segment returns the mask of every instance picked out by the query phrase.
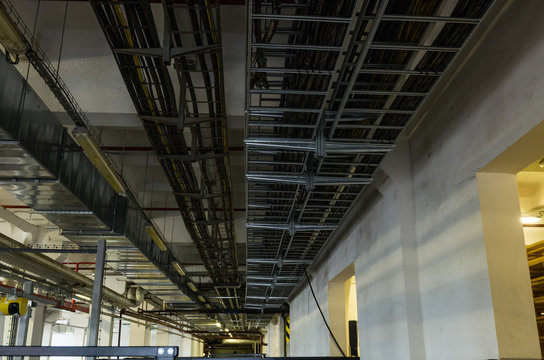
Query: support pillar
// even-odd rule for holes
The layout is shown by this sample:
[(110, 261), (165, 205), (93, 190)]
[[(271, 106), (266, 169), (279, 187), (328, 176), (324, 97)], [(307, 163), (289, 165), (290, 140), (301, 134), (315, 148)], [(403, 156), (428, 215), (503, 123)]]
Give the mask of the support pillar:
[(106, 250), (106, 242), (103, 238), (97, 241), (97, 247), (95, 271), (95, 275), (93, 289), (92, 304), (91, 313), (89, 319), (89, 329), (88, 346), (98, 346), (98, 340), (101, 310), (103, 282)]
[[(18, 316), (18, 322), (16, 331), (15, 346), (26, 346), (28, 332), (29, 326), (32, 310), (29, 303), (26, 314), (23, 316)], [(25, 294), (32, 294), (33, 290), (33, 284), (27, 280), (23, 285), (23, 290)], [(22, 357), (18, 356), (14, 356), (12, 360), (22, 360)], [(16, 317), (12, 320), (16, 321)]]
[[(30, 344), (32, 346), (41, 346), (43, 338), (44, 332), (45, 319), (46, 311), (46, 306), (40, 305), (33, 310), (33, 314), (32, 319), (33, 319), (32, 326)], [(39, 360), (39, 357), (29, 357), (29, 360)]]
[(541, 354), (528, 264), (522, 226), (520, 219), (520, 208), (516, 175), (500, 173), (478, 173), (477, 177), (480, 206), (491, 290), (499, 355), (500, 358), (541, 359)]

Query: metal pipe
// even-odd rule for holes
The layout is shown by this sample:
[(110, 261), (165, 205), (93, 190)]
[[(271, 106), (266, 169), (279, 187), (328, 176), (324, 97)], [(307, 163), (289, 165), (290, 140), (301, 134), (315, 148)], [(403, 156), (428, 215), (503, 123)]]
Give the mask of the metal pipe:
[[(21, 264), (35, 264), (44, 268), (55, 272), (76, 284), (80, 284), (82, 285), (75, 290), (88, 296), (93, 294), (90, 290), (93, 285), (93, 280), (68, 268), (48, 257), (38, 253), (17, 253), (17, 257), (14, 258), (17, 266), (21, 266)], [(121, 308), (128, 308), (137, 306), (137, 304), (118, 293), (108, 288), (104, 288), (104, 296), (115, 305)], [(7, 236), (0, 233), (0, 246), (11, 247), (22, 247), (23, 245)]]

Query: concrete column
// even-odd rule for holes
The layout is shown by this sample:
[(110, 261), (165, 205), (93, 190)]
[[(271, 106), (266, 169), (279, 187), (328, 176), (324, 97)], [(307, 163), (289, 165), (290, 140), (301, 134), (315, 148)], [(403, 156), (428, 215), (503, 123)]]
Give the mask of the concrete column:
[(478, 173), (477, 178), (483, 229), (492, 297), (499, 354), (499, 358), (510, 358), (541, 359), (541, 354), (528, 265), (525, 247), (523, 231), (520, 220), (520, 209), (516, 176), (512, 174), (488, 173)]
[[(40, 305), (35, 308), (33, 312), (30, 344), (28, 345), (35, 346), (41, 346), (43, 340), (45, 320), (46, 310), (46, 306)], [(29, 360), (38, 360), (40, 357), (29, 357)]]
[(3, 346), (4, 344), (4, 336), (5, 330), (6, 316), (0, 316), (0, 346)]
[(101, 317), (100, 325), (99, 338), (99, 342), (98, 342), (100, 346), (111, 346), (113, 341), (112, 337), (113, 333), (113, 322), (112, 317), (103, 315)]
[(201, 357), (203, 353), (203, 343), (200, 342), (195, 340), (192, 340), (191, 345), (191, 356), (194, 357)]
[(182, 337), (181, 340), (179, 353), (180, 355), (180, 357), (190, 357), (192, 356), (191, 347), (192, 340), (190, 338), (186, 337)]
[(413, 178), (411, 164), (410, 148), (406, 139), (402, 138), (396, 144), (397, 152), (384, 163), (384, 169), (395, 185), (397, 197), (397, 207), (399, 211), (399, 223), (402, 236), (400, 244), (401, 248), (404, 286), (404, 293), (406, 304), (406, 315), (407, 333), (410, 359), (424, 360), (426, 358), (424, 340), (419, 278), (418, 247), (415, 226), (416, 222), (414, 204)]
[(155, 346), (165, 346), (169, 345), (170, 341), (169, 336), (170, 335), (168, 332), (157, 330), (156, 337), (156, 342)]
[(146, 328), (145, 324), (141, 324), (131, 323), (130, 325), (130, 329), (129, 346), (142, 346), (145, 344), (146, 340)]

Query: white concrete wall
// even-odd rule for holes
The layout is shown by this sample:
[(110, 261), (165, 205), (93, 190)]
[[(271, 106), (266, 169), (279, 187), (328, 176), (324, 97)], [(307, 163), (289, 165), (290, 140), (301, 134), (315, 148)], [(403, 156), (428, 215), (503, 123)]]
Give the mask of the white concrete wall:
[[(361, 359), (471, 359), (513, 356), (511, 346), (506, 354), (498, 343), (493, 304), (476, 177), (478, 172), (544, 119), (544, 73), (541, 69), (544, 58), (544, 31), (539, 14), (544, 13), (544, 3), (540, 1), (514, 1), (492, 28), (487, 28), (483, 41), (476, 47), (473, 38), (464, 54), (471, 51), (470, 57), (460, 57), (454, 66), (455, 76), (446, 76), (420, 110), (397, 149), (388, 156), (377, 176), (374, 196), (370, 188), (362, 203), (356, 204), (355, 218), (347, 229), (339, 230), (337, 244), (314, 271), (312, 283), (324, 312), (328, 314), (327, 283), (353, 261), (356, 275)], [(304, 287), (291, 301), (291, 355), (330, 355), (329, 337), (308, 288)], [(518, 172), (535, 158), (524, 164), (518, 164)], [(539, 354), (532, 353), (524, 357), (540, 358)]]

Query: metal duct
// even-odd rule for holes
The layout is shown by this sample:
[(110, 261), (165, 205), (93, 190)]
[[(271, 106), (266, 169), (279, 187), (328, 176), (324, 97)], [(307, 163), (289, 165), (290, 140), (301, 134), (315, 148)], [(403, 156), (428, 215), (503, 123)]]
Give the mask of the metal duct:
[(144, 261), (148, 260), (159, 269), (176, 285), (174, 289), (180, 289), (197, 304), (202, 302), (198, 297), (199, 293), (186, 286), (187, 278), (181, 278), (171, 265), (176, 260), (170, 251), (159, 251), (144, 229), (147, 222), (142, 213), (129, 207), (127, 199), (116, 194), (115, 192), (37, 95), (28, 85), (13, 66), (0, 61), (0, 77), (4, 79), (0, 89), (0, 156), (0, 185), (19, 199), (62, 229), (64, 235), (78, 243), (82, 236), (91, 241), (85, 245), (95, 245), (98, 236), (110, 238), (109, 242), (124, 241), (123, 246), (135, 244), (145, 257), (138, 253)]

